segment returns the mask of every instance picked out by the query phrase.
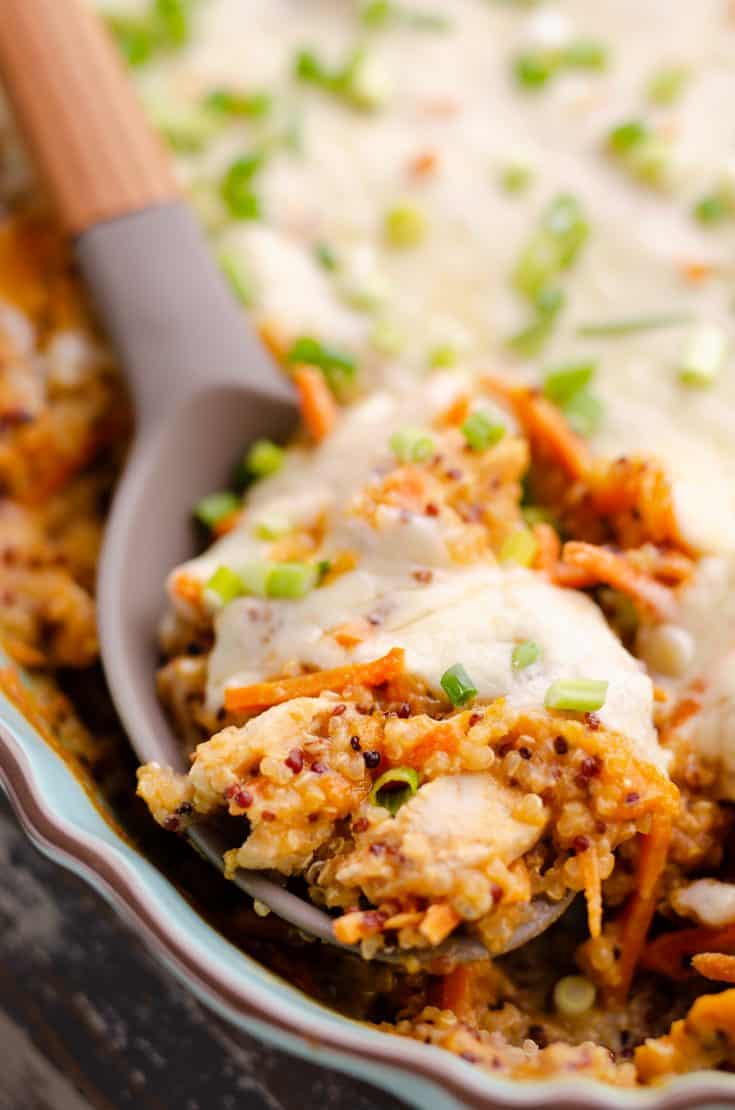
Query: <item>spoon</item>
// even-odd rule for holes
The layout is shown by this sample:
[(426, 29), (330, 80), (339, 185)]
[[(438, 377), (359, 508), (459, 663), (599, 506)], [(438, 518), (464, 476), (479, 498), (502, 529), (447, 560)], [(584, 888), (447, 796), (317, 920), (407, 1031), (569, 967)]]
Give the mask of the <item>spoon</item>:
[[(212, 259), (197, 222), (181, 199), (170, 167), (137, 102), (112, 45), (82, 0), (3, 0), (0, 27), (0, 75), (63, 226), (73, 242), (76, 259), (128, 381), (136, 410), (136, 433), (106, 527), (98, 580), (99, 627), (103, 665), (115, 705), (140, 759), (185, 769), (184, 756), (155, 695), (156, 635), (167, 573), (191, 554), (190, 509), (202, 495), (224, 484), (234, 462), (256, 437), (286, 438), (296, 425), (297, 409), (293, 393), (262, 347)], [(334, 945), (331, 917), (266, 874), (240, 870), (234, 878), (241, 888), (298, 929)], [(542, 932), (566, 910), (572, 896), (557, 902), (538, 898), (503, 950), (510, 951)], [(460, 961), (488, 956), (480, 942), (460, 937), (417, 955), (427, 962), (443, 954)], [(200, 825), (188, 833), (195, 847), (221, 870), (224, 845), (214, 830)], [(379, 958), (398, 960), (402, 954), (387, 949)]]

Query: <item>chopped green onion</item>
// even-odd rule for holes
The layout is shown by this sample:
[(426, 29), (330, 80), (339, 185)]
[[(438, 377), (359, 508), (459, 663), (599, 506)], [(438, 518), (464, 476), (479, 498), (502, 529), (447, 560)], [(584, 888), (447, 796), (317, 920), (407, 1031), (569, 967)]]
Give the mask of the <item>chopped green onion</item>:
[(353, 383), (357, 370), (356, 360), (351, 353), (329, 346), (310, 336), (301, 336), (295, 340), (286, 355), (286, 361), (291, 365), (305, 364), (321, 370), (333, 392), (339, 396)]
[(723, 364), (727, 350), (727, 338), (722, 330), (713, 326), (702, 326), (695, 331), (690, 338), (678, 369), (678, 378), (682, 385), (704, 388), (712, 386)]
[(540, 289), (534, 300), (534, 304), (536, 311), (536, 316), (528, 325), (509, 338), (508, 344), (515, 352), (524, 357), (530, 357), (538, 353), (548, 338), (557, 316), (563, 307), (565, 300), (564, 290), (554, 286), (547, 286)]
[(108, 14), (105, 18), (105, 22), (127, 64), (132, 67), (139, 67), (144, 65), (152, 58), (158, 44), (158, 39), (155, 27), (151, 20), (144, 17), (137, 18), (114, 14)]
[(256, 597), (265, 598), (267, 594), (267, 585), (273, 564), (260, 560), (252, 560), (242, 565), (239, 569), (239, 575), (244, 593)]
[(580, 39), (572, 42), (563, 48), (561, 55), (561, 63), (567, 67), (601, 71), (606, 68), (609, 60), (609, 52), (606, 44), (598, 40)]
[(579, 201), (570, 194), (560, 194), (555, 197), (542, 214), (540, 226), (527, 243), (521, 254), (513, 274), (514, 283), (519, 292), (533, 300), (556, 279), (558, 274), (572, 265), (588, 236), (589, 226)]
[(433, 369), (450, 368), (456, 365), (458, 358), (458, 352), (456, 347), (450, 343), (443, 343), (431, 349), (428, 356), (429, 366)]
[(374, 350), (380, 354), (388, 357), (398, 355), (403, 349), (405, 342), (404, 335), (392, 321), (384, 319), (375, 322), (370, 334), (370, 342)]
[(279, 539), (291, 531), (291, 524), (287, 518), (273, 515), (262, 518), (255, 524), (255, 534), (259, 539), (271, 541)]
[(249, 306), (253, 304), (253, 291), (251, 278), (246, 264), (241, 256), (228, 251), (222, 251), (219, 255), (219, 264), (233, 292), (242, 305)]
[(220, 565), (205, 583), (205, 590), (215, 594), (220, 603), (226, 604), (245, 593), (245, 589), (241, 576), (225, 565)]
[(419, 779), (417, 771), (410, 767), (395, 767), (381, 774), (373, 785), (369, 796), (371, 804), (385, 808), (394, 816), (402, 806), (416, 794), (419, 786)]
[(530, 167), (521, 163), (511, 163), (501, 168), (499, 176), (500, 184), (504, 191), (510, 194), (517, 194), (522, 192), (531, 184), (533, 177), (533, 172)]
[(361, 9), (360, 17), (363, 25), (372, 29), (384, 28), (392, 23), (396, 23), (421, 30), (446, 30), (450, 25), (450, 21), (442, 14), (438, 12), (421, 11), (416, 9), (405, 7), (394, 0), (369, 0)]
[(541, 506), (532, 504), (522, 506), (521, 510), (524, 520), (529, 527), (533, 527), (535, 524), (544, 523), (548, 523), (557, 528), (557, 523), (554, 517), (548, 510)]
[(514, 670), (521, 670), (526, 668), (536, 662), (542, 656), (542, 650), (539, 644), (532, 640), (528, 640), (516, 645), (512, 653), (511, 663)]
[(604, 416), (604, 405), (600, 397), (588, 389), (580, 389), (569, 398), (561, 407), (568, 422), (575, 432), (586, 438), (592, 436), (601, 426)]
[(499, 560), (502, 564), (515, 564), (525, 567), (531, 567), (537, 552), (538, 542), (532, 531), (525, 528), (520, 528), (508, 535), (501, 546), (498, 556)]
[(503, 437), (506, 430), (504, 424), (487, 412), (476, 410), (469, 415), (462, 425), (461, 430), (469, 447), (475, 451), (483, 451), (497, 444)]
[(598, 711), (604, 705), (608, 688), (608, 682), (594, 679), (578, 678), (579, 679), (558, 680), (551, 684), (545, 695), (544, 704), (547, 709), (572, 711), (585, 713)]
[(228, 491), (210, 493), (197, 503), (193, 513), (194, 517), (202, 524), (211, 529), (215, 528), (219, 523), (241, 507), (241, 500), (235, 493)]
[(612, 153), (620, 156), (628, 153), (651, 137), (651, 131), (649, 126), (644, 120), (632, 119), (615, 126), (608, 134), (608, 145)]
[(353, 51), (342, 65), (334, 69), (323, 63), (314, 50), (307, 48), (298, 51), (294, 61), (294, 74), (299, 80), (316, 85), (360, 109), (373, 110), (383, 106), (389, 95), (387, 76), (373, 65), (362, 46)]
[(400, 462), (424, 462), (431, 458), (434, 452), (434, 442), (432, 438), (427, 432), (420, 428), (410, 426), (398, 430), (391, 435), (389, 442), (390, 449)]
[(265, 92), (246, 93), (227, 88), (212, 89), (205, 97), (204, 104), (210, 110), (226, 116), (255, 118), (259, 119), (268, 115), (272, 108), (273, 98), (269, 93)]
[(221, 131), (221, 122), (215, 115), (198, 105), (182, 106), (152, 102), (149, 107), (150, 116), (154, 125), (172, 149), (179, 153), (196, 153), (202, 151), (207, 145)]
[(246, 455), (245, 464), (248, 473), (254, 478), (261, 478), (269, 476), (281, 469), (285, 456), (284, 449), (271, 441), (266, 439), (261, 439), (254, 442)]
[(692, 312), (683, 311), (624, 318), (603, 322), (584, 323), (577, 327), (577, 334), (581, 337), (617, 337), (644, 331), (679, 326), (692, 322)]
[(240, 220), (250, 220), (259, 219), (262, 214), (260, 200), (253, 188), (254, 179), (264, 164), (266, 158), (261, 151), (238, 158), (232, 163), (223, 177), (220, 187), (222, 197), (232, 218)]
[(426, 236), (427, 230), (427, 221), (421, 209), (411, 203), (405, 202), (394, 206), (384, 216), (384, 234), (387, 242), (394, 248), (413, 248), (420, 244)]
[(459, 707), (463, 706), (476, 697), (478, 691), (464, 667), (460, 663), (456, 663), (445, 671), (440, 680), (442, 688), (454, 707)]
[(595, 1002), (596, 994), (596, 986), (588, 979), (578, 975), (570, 975), (564, 977), (557, 982), (554, 988), (553, 995), (554, 1004), (558, 1012), (566, 1017), (577, 1017), (589, 1011)]
[(710, 225), (719, 223), (733, 214), (733, 207), (730, 199), (724, 191), (720, 190), (702, 196), (694, 206), (693, 213), (696, 219), (702, 224)]
[(191, 37), (191, 18), (192, 0), (154, 0), (153, 15), (158, 25), (161, 38), (166, 45), (177, 48), (181, 48), (189, 42)]
[(559, 66), (559, 58), (557, 53), (548, 51), (528, 51), (517, 55), (513, 62), (513, 74), (518, 85), (525, 89), (534, 91), (543, 88), (556, 73)]
[(654, 74), (649, 81), (647, 88), (647, 96), (651, 103), (660, 107), (668, 107), (675, 103), (681, 96), (690, 77), (689, 70), (683, 66), (672, 66), (660, 70)]
[(576, 393), (590, 383), (597, 367), (596, 361), (587, 359), (561, 365), (546, 371), (543, 382), (543, 394), (557, 405), (562, 405), (566, 402)]
[(336, 271), (338, 267), (338, 262), (337, 257), (333, 250), (327, 242), (320, 242), (314, 245), (314, 253), (317, 260), (323, 269), (332, 272)]
[(271, 598), (278, 599), (298, 599), (303, 597), (316, 586), (319, 576), (317, 566), (310, 564), (293, 562), (273, 563), (266, 581), (266, 595)]

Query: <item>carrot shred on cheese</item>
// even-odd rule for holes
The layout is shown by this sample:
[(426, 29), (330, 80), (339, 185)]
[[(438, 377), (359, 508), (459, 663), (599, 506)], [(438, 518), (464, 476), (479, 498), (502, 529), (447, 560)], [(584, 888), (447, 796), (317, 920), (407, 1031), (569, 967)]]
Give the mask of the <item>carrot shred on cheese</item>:
[(424, 179), (431, 176), (437, 169), (439, 160), (436, 151), (430, 149), (420, 152), (412, 158), (409, 164), (409, 172), (411, 176), (420, 179)]
[(486, 960), (458, 964), (454, 969), (442, 978), (441, 985), (436, 1002), (441, 1009), (452, 1011), (460, 1021), (472, 1021), (479, 1003), (485, 1009), (487, 1005), (487, 993), (486, 989), (489, 964)]
[(266, 348), (276, 361), (280, 362), (284, 362), (288, 348), (288, 343), (283, 330), (274, 320), (263, 320), (258, 327), (258, 333), (261, 341)]
[(622, 1000), (627, 996), (634, 972), (642, 954), (656, 904), (656, 887), (664, 868), (672, 834), (672, 819), (668, 813), (655, 813), (652, 819), (650, 832), (642, 837), (638, 874), (638, 885), (625, 910), (621, 938), (621, 956), (619, 964), (619, 983), (614, 993)]
[(220, 537), (229, 533), (236, 527), (243, 514), (241, 509), (237, 509), (223, 517), (215, 523), (212, 530), (215, 536)]
[(692, 960), (692, 964), (698, 973), (706, 978), (722, 982), (735, 983), (735, 956), (721, 953), (708, 952), (695, 955)]
[(332, 630), (331, 634), (338, 644), (347, 648), (353, 647), (363, 642), (370, 635), (372, 628), (368, 621), (362, 618), (357, 618), (353, 620), (345, 622)]
[(663, 934), (647, 945), (642, 953), (641, 966), (674, 979), (687, 977), (688, 969), (685, 962), (690, 957), (708, 953), (716, 953), (721, 955), (728, 951), (735, 951), (735, 924), (718, 928), (694, 927)]
[(180, 571), (174, 576), (172, 588), (175, 595), (180, 599), (187, 602), (192, 605), (197, 606), (201, 603), (203, 589), (201, 581), (194, 576), (183, 571)]
[(560, 556), (561, 550), (561, 545), (558, 534), (552, 526), (545, 522), (538, 522), (533, 527), (533, 531), (537, 544), (537, 549), (534, 564), (534, 568), (546, 574), (553, 579)]
[(580, 855), (580, 863), (584, 885), (589, 932), (594, 939), (600, 935), (602, 922), (602, 908), (601, 879), (598, 854), (594, 848), (590, 847)]
[(669, 618), (673, 615), (674, 600), (670, 590), (649, 576), (635, 569), (623, 554), (619, 554), (601, 546), (571, 540), (563, 546), (562, 558), (564, 563), (588, 574), (593, 582), (604, 583), (622, 592), (661, 620)]
[(383, 930), (386, 919), (385, 915), (376, 910), (358, 911), (346, 913), (334, 921), (332, 926), (335, 937), (340, 943), (350, 945), (354, 944), (365, 938), (376, 935)]
[(334, 427), (337, 416), (337, 406), (323, 375), (319, 370), (309, 366), (300, 366), (294, 371), (293, 378), (298, 393), (302, 416), (308, 432), (317, 443), (327, 437)]
[(575, 433), (559, 408), (532, 389), (514, 386), (499, 378), (486, 376), (483, 380), (487, 388), (509, 404), (531, 443), (532, 449), (549, 456), (574, 480), (582, 480), (590, 470), (591, 460), (588, 449), (582, 438)]
[(359, 686), (379, 686), (402, 673), (404, 666), (404, 650), (395, 647), (383, 657), (366, 663), (355, 663), (332, 669), (257, 683), (243, 687), (232, 687), (225, 690), (224, 699), (225, 707), (228, 712), (239, 712), (255, 709), (262, 709), (285, 702), (297, 697), (316, 697), (326, 691), (341, 691), (348, 687)]

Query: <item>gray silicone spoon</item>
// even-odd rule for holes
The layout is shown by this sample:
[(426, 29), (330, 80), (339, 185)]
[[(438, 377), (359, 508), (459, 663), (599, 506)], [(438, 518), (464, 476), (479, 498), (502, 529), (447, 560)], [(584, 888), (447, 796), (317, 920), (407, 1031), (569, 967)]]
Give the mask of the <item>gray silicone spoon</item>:
[[(270, 361), (214, 263), (195, 219), (180, 199), (170, 167), (145, 120), (111, 44), (82, 0), (3, 0), (0, 27), (0, 74), (64, 227), (73, 240), (76, 258), (131, 387), (136, 413), (136, 433), (107, 524), (98, 583), (99, 626), (104, 667), (115, 704), (139, 758), (183, 769), (186, 761), (155, 696), (156, 630), (161, 614), (164, 581), (171, 568), (192, 554), (191, 507), (202, 495), (223, 485), (234, 461), (257, 436), (285, 439), (295, 426), (297, 411), (292, 389)], [(241, 888), (303, 931), (334, 944), (330, 917), (263, 873), (239, 871), (235, 880)], [(554, 903), (538, 899), (504, 950), (519, 946), (547, 928), (567, 908), (570, 898)], [(196, 847), (221, 869), (223, 846), (213, 830), (200, 825), (189, 833)], [(425, 954), (432, 960), (439, 951), (464, 961), (488, 954), (479, 942), (461, 937)]]

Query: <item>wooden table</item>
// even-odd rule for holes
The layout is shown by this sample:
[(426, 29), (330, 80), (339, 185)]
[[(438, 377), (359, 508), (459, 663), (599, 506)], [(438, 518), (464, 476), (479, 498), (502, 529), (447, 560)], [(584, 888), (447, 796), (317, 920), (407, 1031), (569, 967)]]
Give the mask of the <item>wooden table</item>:
[(0, 1110), (115, 1110), (131, 1106), (139, 1110), (240, 1110), (399, 1110), (402, 1104), (366, 1085), (287, 1056), (233, 1030), (209, 1014), (148, 956), (137, 938), (122, 925), (105, 903), (80, 880), (41, 857), (21, 832), (5, 799), (0, 796)]

